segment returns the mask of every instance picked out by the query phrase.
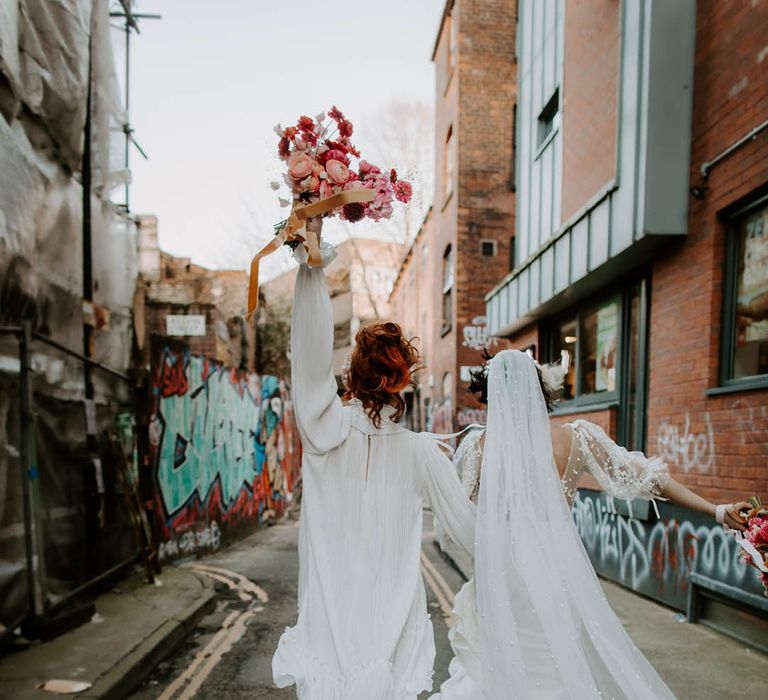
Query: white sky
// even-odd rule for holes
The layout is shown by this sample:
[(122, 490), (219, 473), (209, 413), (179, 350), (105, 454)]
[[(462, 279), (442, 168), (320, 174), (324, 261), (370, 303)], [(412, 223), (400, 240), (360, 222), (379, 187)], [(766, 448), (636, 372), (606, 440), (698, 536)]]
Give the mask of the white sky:
[[(138, 0), (134, 11), (162, 14), (162, 20), (142, 20), (139, 34), (132, 37), (131, 120), (137, 140), (151, 158), (147, 162), (132, 151), (131, 212), (158, 214), (160, 245), (168, 251), (211, 267), (231, 265), (242, 251), (244, 228), (267, 229), (258, 233), (266, 240), (272, 224), (285, 217), (268, 182), (281, 170), (273, 127), (278, 121), (286, 125), (303, 113), (312, 116), (337, 104), (358, 129), (397, 99), (434, 104), (434, 68), (430, 59), (444, 0), (218, 0)], [(122, 35), (113, 33), (122, 80)], [(356, 140), (365, 157), (365, 142)]]

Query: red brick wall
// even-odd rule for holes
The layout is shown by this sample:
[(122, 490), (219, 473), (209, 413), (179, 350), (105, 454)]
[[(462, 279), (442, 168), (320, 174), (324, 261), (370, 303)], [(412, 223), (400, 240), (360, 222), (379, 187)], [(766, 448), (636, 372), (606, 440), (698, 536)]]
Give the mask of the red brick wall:
[[(754, 493), (768, 497), (768, 391), (762, 390), (707, 398), (704, 391), (718, 382), (726, 228), (718, 213), (768, 184), (768, 134), (764, 133), (714, 167), (708, 179), (709, 190), (703, 200), (690, 199), (689, 232), (683, 244), (673, 246), (654, 263), (652, 280), (648, 446), (653, 453), (670, 434), (700, 442), (698, 459), (681, 458), (672, 466), (675, 476), (713, 501), (726, 501)], [(765, 28), (768, 24), (768, 3), (723, 3), (707, 0), (699, 2), (695, 63), (691, 185), (700, 183), (699, 167), (768, 118), (767, 60)]]
[(563, 139), (562, 203), (562, 221), (566, 221), (588, 202), (602, 187), (615, 177), (617, 126), (617, 97), (620, 33), (620, 3), (615, 0), (570, 0), (565, 4), (564, 41), (565, 60), (561, 98)]
[[(513, 117), (516, 98), (515, 22), (516, 0), (462, 0), (456, 4), (460, 11), (459, 40), (459, 98), (460, 122), (457, 130), (459, 153), (458, 205), (456, 227), (457, 266), (456, 331), (455, 340), (458, 366), (472, 366), (482, 362), (480, 351), (464, 345), (464, 327), (473, 324), (474, 319), (485, 314), (485, 296), (509, 270), (510, 242), (514, 232), (514, 195), (510, 182), (513, 151)], [(466, 383), (457, 382), (457, 409), (477, 406), (466, 392)], [(495, 256), (482, 256), (481, 240), (496, 241)]]

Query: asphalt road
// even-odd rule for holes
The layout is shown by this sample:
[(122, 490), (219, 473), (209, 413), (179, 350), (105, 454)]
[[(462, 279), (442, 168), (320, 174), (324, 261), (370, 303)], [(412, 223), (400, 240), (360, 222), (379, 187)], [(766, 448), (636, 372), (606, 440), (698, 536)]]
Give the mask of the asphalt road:
[[(193, 697), (206, 699), (296, 699), (294, 688), (277, 689), (272, 684), (271, 658), (284, 627), (295, 624), (298, 568), (297, 545), (298, 522), (284, 521), (204, 559), (183, 564), (215, 579), (217, 586), (217, 609), (205, 618), (174, 656), (162, 662), (140, 689), (130, 696), (134, 700), (183, 700)], [(435, 546), (426, 517), (422, 568), (426, 570), (428, 604), (434, 626), (437, 651), (434, 680), (436, 690), (448, 674), (447, 669), (451, 656), (444, 611), (453, 603), (448, 591), (457, 591), (463, 583), (462, 577), (442, 556)]]

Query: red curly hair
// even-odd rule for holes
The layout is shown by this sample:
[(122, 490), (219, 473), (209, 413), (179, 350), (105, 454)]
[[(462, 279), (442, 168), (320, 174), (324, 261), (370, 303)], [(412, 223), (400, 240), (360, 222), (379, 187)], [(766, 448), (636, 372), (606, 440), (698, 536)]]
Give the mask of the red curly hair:
[(385, 405), (394, 405), (396, 410), (392, 417), (392, 421), (397, 421), (403, 416), (406, 407), (404, 399), (400, 394), (412, 381), (412, 374), (422, 367), (420, 354), (413, 342), (405, 337), (400, 326), (392, 322), (374, 322), (361, 328), (357, 333), (349, 365), (344, 377), (345, 389), (344, 400), (355, 398), (361, 402), (365, 411), (377, 428), (381, 428), (381, 412)]

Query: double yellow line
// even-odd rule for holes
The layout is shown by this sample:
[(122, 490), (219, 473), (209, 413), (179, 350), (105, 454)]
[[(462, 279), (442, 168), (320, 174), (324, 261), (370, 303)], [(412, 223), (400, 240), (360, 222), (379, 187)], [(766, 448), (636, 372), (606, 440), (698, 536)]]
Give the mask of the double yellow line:
[(227, 652), (241, 639), (246, 630), (248, 621), (264, 608), (260, 605), (268, 602), (268, 595), (263, 589), (243, 575), (223, 568), (210, 566), (199, 563), (193, 563), (188, 567), (202, 574), (225, 584), (244, 602), (250, 602), (252, 606), (243, 611), (233, 611), (225, 619), (220, 629), (198, 653), (186, 669), (167, 687), (157, 700), (189, 700), (194, 697), (202, 685)]

